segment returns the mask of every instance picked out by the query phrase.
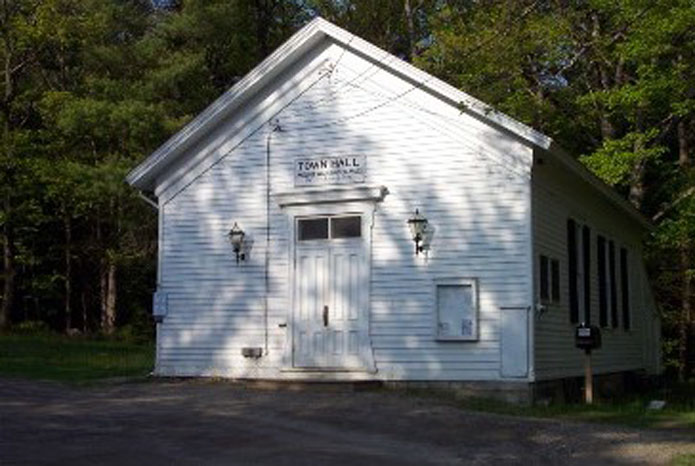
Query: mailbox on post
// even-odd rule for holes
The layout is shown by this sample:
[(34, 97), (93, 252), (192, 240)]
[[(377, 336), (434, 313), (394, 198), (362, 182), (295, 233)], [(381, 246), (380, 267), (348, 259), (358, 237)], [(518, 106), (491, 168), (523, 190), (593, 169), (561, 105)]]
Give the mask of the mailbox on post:
[(584, 322), (575, 328), (575, 344), (577, 348), (582, 349), (588, 352), (594, 349), (599, 349), (601, 346), (601, 334), (600, 330), (597, 326), (587, 325)]
[(601, 347), (601, 336), (600, 329), (596, 326), (588, 325), (583, 322), (575, 328), (575, 346), (580, 349), (583, 349), (585, 353), (585, 382), (584, 386), (585, 396), (585, 402), (590, 405), (593, 401), (593, 381), (591, 363), (591, 354), (592, 350), (597, 349)]

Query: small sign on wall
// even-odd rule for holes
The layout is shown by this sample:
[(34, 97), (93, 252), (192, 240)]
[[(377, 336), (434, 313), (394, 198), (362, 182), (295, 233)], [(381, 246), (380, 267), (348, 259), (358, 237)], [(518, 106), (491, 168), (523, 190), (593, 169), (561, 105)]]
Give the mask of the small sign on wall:
[(366, 178), (366, 170), (367, 168), (365, 155), (348, 155), (342, 156), (303, 158), (295, 159), (295, 186), (303, 186), (337, 184), (350, 184), (363, 183)]

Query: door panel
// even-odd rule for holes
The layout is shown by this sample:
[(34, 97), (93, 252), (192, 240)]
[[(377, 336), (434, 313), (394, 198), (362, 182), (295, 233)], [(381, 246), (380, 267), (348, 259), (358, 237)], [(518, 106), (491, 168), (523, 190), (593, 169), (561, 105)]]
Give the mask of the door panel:
[(319, 359), (324, 352), (324, 342), (323, 307), (328, 295), (328, 280), (327, 271), (329, 258), (326, 249), (316, 248), (309, 248), (298, 251), (297, 260), (297, 267), (298, 273), (296, 279), (297, 288), (296, 293), (297, 300), (296, 304), (297, 344), (295, 349), (298, 359), (309, 365), (319, 364)]

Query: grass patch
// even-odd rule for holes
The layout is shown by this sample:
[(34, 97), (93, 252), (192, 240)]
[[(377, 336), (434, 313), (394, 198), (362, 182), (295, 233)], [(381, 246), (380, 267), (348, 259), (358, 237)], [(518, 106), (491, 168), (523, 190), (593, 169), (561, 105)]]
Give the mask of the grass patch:
[(503, 403), (499, 406), (495, 406), (495, 402), (477, 400), (463, 403), (466, 408), (510, 414), (523, 415), (534, 417), (552, 418), (625, 425), (644, 428), (695, 429), (695, 410), (691, 407), (668, 404), (664, 410), (648, 410), (647, 405), (651, 397), (636, 397), (632, 399), (599, 402), (589, 406), (581, 404), (559, 404), (547, 406), (512, 407)]
[(695, 466), (695, 454), (685, 454), (676, 456), (670, 464), (673, 466)]
[[(451, 395), (428, 391), (413, 391), (416, 396), (447, 398), (450, 402), (463, 409), (509, 415), (542, 418), (548, 418), (623, 425), (641, 428), (649, 428), (692, 431), (695, 433), (695, 384), (676, 385), (648, 394), (626, 396), (620, 400), (598, 401), (592, 405), (578, 404), (560, 404), (524, 406), (485, 398), (472, 398), (458, 399)], [(660, 410), (647, 410), (648, 401), (655, 399), (667, 401), (666, 408)]]
[(129, 377), (146, 375), (153, 368), (154, 354), (154, 345), (83, 337), (69, 337), (55, 334), (33, 335), (0, 334), (0, 375), (79, 383), (114, 377)]

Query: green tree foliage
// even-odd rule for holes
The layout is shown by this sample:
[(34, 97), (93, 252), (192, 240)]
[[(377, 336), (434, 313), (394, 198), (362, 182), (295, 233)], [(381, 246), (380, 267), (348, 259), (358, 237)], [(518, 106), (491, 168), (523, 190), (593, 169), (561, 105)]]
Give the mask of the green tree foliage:
[(1, 120), (3, 124), (0, 221), (3, 256), (0, 328), (24, 319), (42, 319), (57, 329), (113, 332), (118, 325), (141, 325), (147, 320), (154, 275), (156, 244), (156, 215), (123, 181), (129, 170), (281, 43), (308, 19), (311, 12), (302, 2), (205, 0), (166, 3), (170, 8), (155, 9), (147, 0), (9, 0), (0, 2), (1, 41), (0, 53), (5, 69)]
[(413, 57), (419, 54), (426, 48), (429, 37), (429, 18), (431, 13), (435, 11), (439, 3), (435, 0), (310, 0), (307, 4), (314, 12), (348, 30), (356, 35), (380, 46), (391, 53), (407, 61), (412, 61)]

